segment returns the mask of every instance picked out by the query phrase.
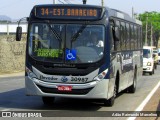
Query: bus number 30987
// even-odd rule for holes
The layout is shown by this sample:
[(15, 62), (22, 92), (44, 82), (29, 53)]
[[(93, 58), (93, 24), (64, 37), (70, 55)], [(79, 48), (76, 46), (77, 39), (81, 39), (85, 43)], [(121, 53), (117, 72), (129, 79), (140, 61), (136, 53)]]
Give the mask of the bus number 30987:
[(88, 80), (88, 78), (75, 77), (71, 77), (71, 81), (78, 82), (87, 82)]

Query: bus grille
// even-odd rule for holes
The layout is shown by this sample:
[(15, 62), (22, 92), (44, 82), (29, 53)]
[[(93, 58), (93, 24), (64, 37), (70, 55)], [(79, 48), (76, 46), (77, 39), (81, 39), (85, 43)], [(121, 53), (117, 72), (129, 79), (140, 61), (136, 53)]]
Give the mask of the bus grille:
[(93, 89), (93, 86), (92, 88), (82, 89), (72, 89), (72, 91), (58, 91), (58, 89), (56, 88), (49, 88), (38, 85), (37, 85), (41, 90), (43, 92), (48, 93), (61, 94), (67, 94), (80, 95), (84, 95), (88, 93), (89, 91)]

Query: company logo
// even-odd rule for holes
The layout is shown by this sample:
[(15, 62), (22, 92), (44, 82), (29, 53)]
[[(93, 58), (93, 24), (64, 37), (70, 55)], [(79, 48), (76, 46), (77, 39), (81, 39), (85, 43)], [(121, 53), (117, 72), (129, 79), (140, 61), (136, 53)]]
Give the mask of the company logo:
[(63, 76), (61, 79), (62, 82), (67, 82), (68, 81), (67, 77)]

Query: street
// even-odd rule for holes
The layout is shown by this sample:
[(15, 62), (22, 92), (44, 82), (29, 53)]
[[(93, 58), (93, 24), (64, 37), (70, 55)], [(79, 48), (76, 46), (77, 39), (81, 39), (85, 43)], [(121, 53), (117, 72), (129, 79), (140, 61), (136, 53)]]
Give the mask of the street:
[[(155, 74), (151, 76), (148, 74), (142, 76), (137, 85), (137, 90), (135, 94), (125, 93), (120, 93), (116, 99), (113, 107), (105, 107), (101, 101), (94, 100), (76, 99), (60, 98), (56, 98), (56, 99), (53, 106), (44, 106), (40, 96), (25, 96), (24, 80), (24, 76), (10, 77), (0, 78), (0, 111), (49, 111), (47, 110), (57, 113), (57, 112), (62, 113), (67, 113), (67, 116), (70, 117), (74, 116), (75, 117), (79, 117), (83, 116), (84, 117), (85, 115), (82, 115), (82, 112), (86, 114), (86, 117), (91, 117), (94, 115), (92, 114), (88, 115), (87, 116), (87, 112), (91, 113), (89, 112), (103, 111), (99, 113), (103, 114), (106, 111), (134, 111), (142, 102), (150, 92), (157, 84), (159, 82), (160, 76), (160, 67), (159, 65), (156, 71), (155, 69)], [(62, 117), (63, 114), (59, 114), (55, 117)], [(73, 112), (79, 113), (75, 115), (73, 115), (74, 113)], [(96, 116), (97, 115), (95, 113), (94, 116)]]

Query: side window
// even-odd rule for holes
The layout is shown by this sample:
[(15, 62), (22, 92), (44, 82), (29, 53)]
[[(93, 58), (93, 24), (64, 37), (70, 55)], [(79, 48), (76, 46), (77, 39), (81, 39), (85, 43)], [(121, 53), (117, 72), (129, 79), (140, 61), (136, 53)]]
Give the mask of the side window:
[(126, 23), (126, 49), (129, 50), (130, 50), (130, 27), (128, 23)]
[(120, 29), (120, 36), (121, 46), (122, 50), (126, 50), (126, 46), (125, 43), (126, 45), (125, 32), (125, 23), (123, 22), (121, 22)]
[(110, 50), (112, 51), (116, 50), (114, 48), (114, 38), (113, 36), (114, 32), (113, 34), (114, 30), (113, 32), (114, 29), (112, 24), (110, 24)]
[(140, 48), (144, 47), (143, 46), (142, 33), (142, 27), (140, 27)]
[(131, 46), (131, 50), (134, 50), (134, 28), (132, 24), (130, 26), (130, 37), (131, 35), (130, 40)]
[(116, 42), (117, 51), (120, 51), (121, 49), (121, 42), (120, 38), (121, 40), (120, 35), (120, 23), (117, 19), (116, 23), (115, 36), (118, 38), (115, 38), (119, 40), (117, 41)]
[(136, 50), (138, 45), (137, 44), (138, 40), (137, 31), (137, 26), (134, 26), (134, 43), (135, 45), (134, 46)]

